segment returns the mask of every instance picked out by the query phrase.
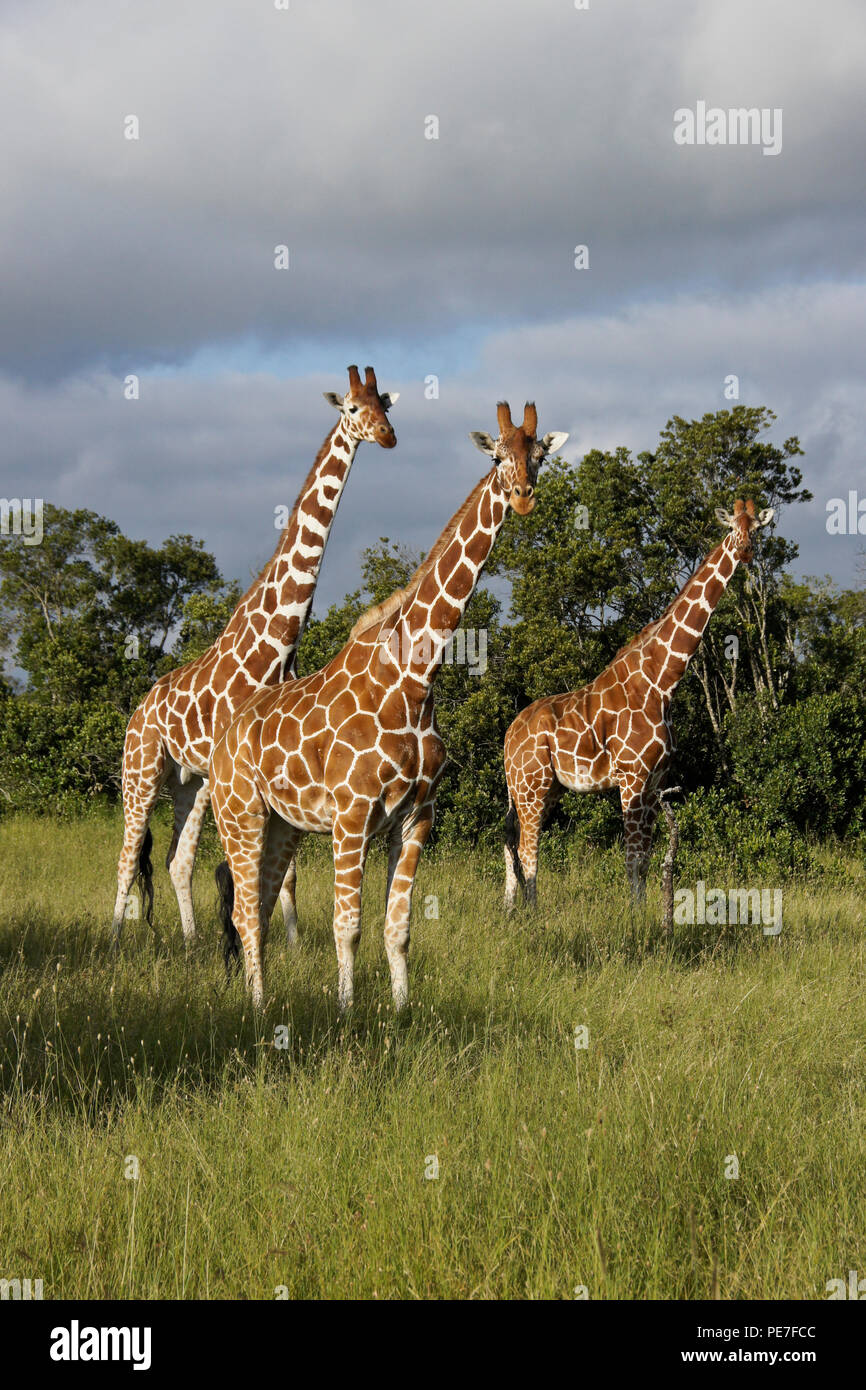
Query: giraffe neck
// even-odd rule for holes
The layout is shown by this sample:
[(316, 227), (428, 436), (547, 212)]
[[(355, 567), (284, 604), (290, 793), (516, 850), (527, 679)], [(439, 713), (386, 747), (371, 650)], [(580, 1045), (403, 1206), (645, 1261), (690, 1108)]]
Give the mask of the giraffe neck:
[(651, 640), (657, 660), (651, 663), (659, 669), (653, 683), (670, 699), (684, 675), (690, 661), (698, 647), (711, 617), (740, 563), (735, 553), (733, 536), (729, 535), (710, 554), (683, 588), (660, 621), (656, 632)]
[(507, 500), (495, 468), (480, 483), (444, 529), (433, 550), (440, 552), (436, 562), (403, 602), (386, 642), (391, 662), (399, 668), (403, 679), (428, 692), (441, 665), (447, 647), (461, 619), (507, 514)]
[(332, 523), (360, 441), (349, 438), (341, 419), (326, 438), (289, 517), (272, 558), (236, 608), (218, 644), (236, 653), (240, 664), (245, 665), (255, 679), (265, 682), (282, 677), (291, 662), (310, 612), (322, 558)]

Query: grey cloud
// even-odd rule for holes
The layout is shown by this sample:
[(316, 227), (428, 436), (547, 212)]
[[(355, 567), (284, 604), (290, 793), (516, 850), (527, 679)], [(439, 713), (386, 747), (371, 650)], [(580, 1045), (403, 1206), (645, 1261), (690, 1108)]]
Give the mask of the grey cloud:
[[(502, 323), (556, 319), (700, 285), (730, 292), (827, 271), (848, 278), (862, 268), (863, 167), (866, 94), (861, 81), (866, 23), (859, 9), (790, 0), (696, 8), (685, 0), (577, 12), (559, 0), (490, 0), (470, 6), (450, 0), (422, 8), (380, 1), (372, 13), (349, 0), (277, 10), (205, 0), (105, 6), (89, 1), (10, 10), (0, 106), (3, 128), (14, 133), (3, 160), (2, 256), (5, 306), (0, 366), (33, 381), (90, 367), (179, 362), (201, 345), (251, 335), (265, 345), (362, 333), (381, 338), (447, 332), (479, 319)], [(770, 160), (755, 149), (680, 149), (672, 141), (673, 110), (700, 97), (720, 103), (784, 107), (784, 152)], [(141, 119), (141, 141), (125, 142), (120, 123), (129, 112)], [(572, 247), (590, 244), (591, 272), (573, 270)], [(273, 246), (290, 245), (292, 270), (272, 269)], [(433, 112), (442, 123), (438, 142), (423, 139), (423, 117)]]
[[(725, 407), (724, 377), (736, 372), (744, 404), (768, 404), (777, 411), (776, 440), (799, 433), (806, 450), (803, 473), (816, 498), (782, 517), (783, 531), (801, 545), (800, 572), (831, 573), (842, 583), (853, 583), (855, 559), (866, 538), (827, 535), (826, 500), (858, 487), (866, 495), (862, 450), (866, 419), (861, 374), (851, 360), (851, 345), (866, 338), (866, 290), (827, 284), (726, 298), (679, 297), (593, 318), (564, 318), (554, 324), (489, 333), (476, 363), (459, 374), (442, 375), (439, 400), (425, 400), (422, 378), (401, 376), (397, 363), (376, 362), (381, 384), (402, 393), (393, 415), (399, 447), (391, 453), (366, 444), (359, 452), (329, 543), (317, 597), (317, 612), (358, 585), (360, 551), (384, 534), (421, 550), (428, 547), (485, 467), (466, 437), (470, 430), (494, 427), (496, 399), (537, 399), (541, 430), (569, 430), (565, 455), (574, 460), (591, 447), (651, 449), (670, 414), (695, 415)], [(125, 402), (119, 379), (93, 374), (38, 388), (0, 381), (0, 419), (10, 461), (1, 478), (4, 495), (40, 495), (68, 507), (87, 506), (111, 515), (130, 533), (156, 541), (176, 530), (203, 536), (226, 574), (246, 580), (274, 548), (274, 506), (292, 502), (333, 417), (319, 392), (342, 385), (340, 373), (283, 380), (264, 373), (142, 378), (142, 400)]]

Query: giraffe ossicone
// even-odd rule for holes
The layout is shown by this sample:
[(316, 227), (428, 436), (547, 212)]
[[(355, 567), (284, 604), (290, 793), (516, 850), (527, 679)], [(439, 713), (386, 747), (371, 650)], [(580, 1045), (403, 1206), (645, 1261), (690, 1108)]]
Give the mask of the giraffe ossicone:
[(537, 439), (535, 406), (527, 402), (522, 425), (514, 426), (507, 403), (498, 404), (499, 437), (476, 433), (472, 441), (494, 460), (493, 466), (457, 511), (407, 585), (361, 616), (342, 650), (318, 673), (256, 694), (240, 709), (214, 748), (210, 771), (212, 803), (227, 862), (218, 871), (228, 961), (242, 947), (246, 982), (257, 1006), (264, 1000), (264, 950), (268, 923), (285, 869), (304, 833), (332, 833), (335, 881), (333, 926), (338, 966), (338, 1003), (343, 1011), (353, 1002), (355, 954), (360, 936), (361, 885), (369, 845), (376, 834), (388, 835), (389, 849), (384, 936), (396, 1009), (408, 1003), (409, 920), (415, 875), (420, 855), (432, 828), (436, 790), (445, 760), (445, 749), (435, 725), (433, 689), (446, 647), (460, 621), (509, 508), (524, 516), (534, 508), (537, 471), (548, 451), (565, 443), (564, 433)]
[[(113, 926), (115, 943), (121, 934), (129, 892), (137, 876), (145, 891), (148, 921), (152, 918), (151, 813), (162, 787), (169, 789), (174, 805), (173, 835), (166, 862), (177, 895), (184, 938), (189, 942), (196, 936), (191, 887), (193, 865), (209, 798), (207, 775), (213, 745), (239, 706), (254, 692), (290, 678), (297, 645), (307, 621), (330, 528), (359, 445), (366, 440), (391, 450), (397, 441), (387, 412), (397, 399), (397, 393), (379, 392), (373, 367), (367, 367), (363, 383), (357, 366), (350, 366), (347, 394), (324, 393), (339, 412), (339, 419), (328, 434), (307, 477), (270, 561), (240, 600), (220, 637), (198, 658), (160, 678), (131, 717), (126, 734), (123, 759), (124, 840), (119, 862)], [(289, 942), (297, 935), (294, 902), (295, 866), (288, 864), (281, 898)]]
[(505, 852), (505, 908), (513, 909), (521, 885), (526, 903), (535, 902), (539, 834), (564, 789), (585, 792), (619, 789), (624, 820), (626, 867), (634, 898), (643, 899), (653, 829), (661, 806), (672, 836), (665, 864), (666, 927), (672, 929), (670, 884), (676, 847), (676, 823), (663, 786), (676, 748), (670, 717), (671, 701), (717, 605), (740, 563), (752, 561), (752, 532), (773, 520), (772, 508), (756, 513), (753, 500), (736, 500), (733, 515), (719, 508), (717, 517), (729, 530), (660, 616), (620, 650), (597, 678), (577, 691), (545, 697), (527, 706), (505, 732), (504, 757), (508, 797)]

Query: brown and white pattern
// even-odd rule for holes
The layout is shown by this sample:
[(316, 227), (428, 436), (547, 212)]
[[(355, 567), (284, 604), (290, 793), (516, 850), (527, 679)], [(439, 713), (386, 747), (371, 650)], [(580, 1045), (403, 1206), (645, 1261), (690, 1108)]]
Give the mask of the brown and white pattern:
[(718, 510), (718, 519), (731, 530), (710, 554), (658, 620), (643, 629), (590, 684), (574, 692), (542, 698), (521, 711), (505, 735), (504, 755), (509, 804), (505, 853), (506, 875), (505, 906), (513, 908), (521, 878), (526, 902), (535, 902), (539, 833), (565, 787), (580, 792), (619, 788), (624, 821), (626, 868), (634, 896), (643, 899), (653, 828), (661, 805), (660, 794), (676, 746), (669, 716), (671, 701), (714, 610), (739, 565), (752, 559), (752, 531), (773, 519), (770, 508), (756, 515), (752, 500), (735, 502), (734, 515)]
[(384, 933), (395, 1005), (400, 1009), (408, 1000), (409, 919), (416, 867), (433, 823), (435, 793), (446, 755), (434, 718), (433, 684), (447, 645), (462, 616), (509, 508), (526, 515), (535, 505), (534, 486), (540, 461), (568, 437), (559, 433), (537, 441), (535, 405), (526, 405), (522, 426), (513, 426), (507, 404), (499, 403), (499, 439), (477, 432), (471, 438), (495, 463), (443, 531), (432, 551), (405, 588), (363, 616), (341, 652), (317, 674), (252, 695), (214, 747), (210, 776), (212, 804), (231, 874), (217, 872), (226, 908), (233, 902), (233, 919), (225, 917), (231, 945), (235, 927), (243, 950), (246, 980), (257, 1005), (263, 1000), (263, 955), (268, 923), (286, 867), (303, 833), (332, 833), (335, 873), (334, 934), (338, 965), (338, 996), (341, 1010), (352, 1004), (354, 959), (360, 935), (361, 885), (369, 844), (380, 831), (389, 834), (388, 888)]
[[(328, 535), (359, 444), (367, 439), (390, 449), (397, 441), (387, 413), (398, 394), (379, 393), (373, 368), (367, 367), (363, 384), (356, 366), (351, 366), (348, 394), (326, 393), (326, 399), (340, 411), (339, 420), (325, 440), (284, 529), (274, 555), (237, 606), (222, 635), (203, 655), (159, 679), (128, 722), (123, 761), (124, 841), (119, 863), (113, 926), (116, 941), (122, 929), (128, 895), (137, 871), (151, 896), (148, 822), (161, 787), (168, 785), (174, 804), (174, 831), (166, 861), (179, 903), (184, 938), (191, 941), (195, 934), (191, 886), (193, 864), (209, 799), (208, 769), (214, 743), (249, 695), (289, 678), (296, 648), (308, 617)], [(288, 939), (295, 937), (294, 864), (288, 865), (283, 902)]]

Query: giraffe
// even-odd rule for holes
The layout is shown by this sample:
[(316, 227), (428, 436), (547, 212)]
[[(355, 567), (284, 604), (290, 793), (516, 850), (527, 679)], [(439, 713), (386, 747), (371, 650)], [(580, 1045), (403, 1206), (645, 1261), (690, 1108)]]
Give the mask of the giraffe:
[(263, 955), (268, 923), (284, 869), (305, 832), (332, 833), (335, 875), (333, 928), (338, 966), (338, 1004), (342, 1013), (353, 1003), (354, 958), (360, 937), (361, 884), (369, 845), (376, 834), (386, 832), (389, 846), (384, 934), (395, 1008), (408, 1003), (409, 920), (414, 879), (421, 852), (432, 828), (436, 790), (446, 754), (435, 724), (433, 684), (444, 655), (509, 509), (526, 516), (535, 506), (534, 485), (542, 459), (565, 442), (567, 435), (553, 432), (538, 440), (536, 406), (526, 403), (522, 425), (514, 426), (507, 402), (498, 403), (499, 437), (475, 431), (471, 440), (495, 462), (456, 513), (408, 585), (362, 616), (342, 650), (317, 674), (251, 696), (216, 744), (211, 763), (211, 796), (227, 862), (217, 872), (223, 904), (227, 957), (243, 946), (246, 981), (257, 1007), (263, 1000)]
[[(125, 827), (113, 921), (114, 940), (119, 941), (129, 892), (136, 875), (142, 884), (148, 921), (152, 916), (153, 893), (148, 822), (161, 787), (168, 785), (174, 805), (173, 835), (166, 862), (178, 899), (184, 938), (189, 943), (195, 936), (191, 883), (194, 860), (209, 799), (208, 766), (214, 742), (242, 702), (253, 692), (291, 677), (297, 645), (307, 620), (328, 535), (359, 444), (370, 440), (389, 450), (397, 441), (387, 413), (400, 393), (379, 392), (373, 367), (367, 367), (363, 384), (357, 366), (348, 367), (349, 389), (345, 396), (325, 391), (325, 399), (339, 411), (339, 420), (327, 436), (306, 479), (272, 557), (236, 607), (223, 633), (200, 657), (161, 677), (132, 715), (125, 738), (122, 785)], [(295, 866), (289, 864), (281, 896), (289, 945), (296, 941), (294, 898)]]
[(719, 508), (715, 516), (729, 529), (660, 617), (619, 650), (601, 674), (578, 691), (541, 698), (520, 712), (505, 734), (504, 756), (508, 796), (505, 855), (506, 873), (505, 910), (513, 909), (520, 881), (528, 904), (536, 901), (538, 834), (565, 787), (582, 793), (619, 788), (624, 821), (626, 869), (635, 900), (643, 900), (653, 828), (661, 805), (671, 831), (671, 845), (664, 872), (665, 925), (672, 930), (672, 864), (676, 849), (676, 828), (672, 810), (664, 798), (676, 789), (662, 789), (676, 746), (669, 715), (671, 702), (715, 608), (740, 563), (752, 560), (752, 532), (772, 521), (772, 508), (756, 514), (753, 500), (736, 500), (733, 515)]

